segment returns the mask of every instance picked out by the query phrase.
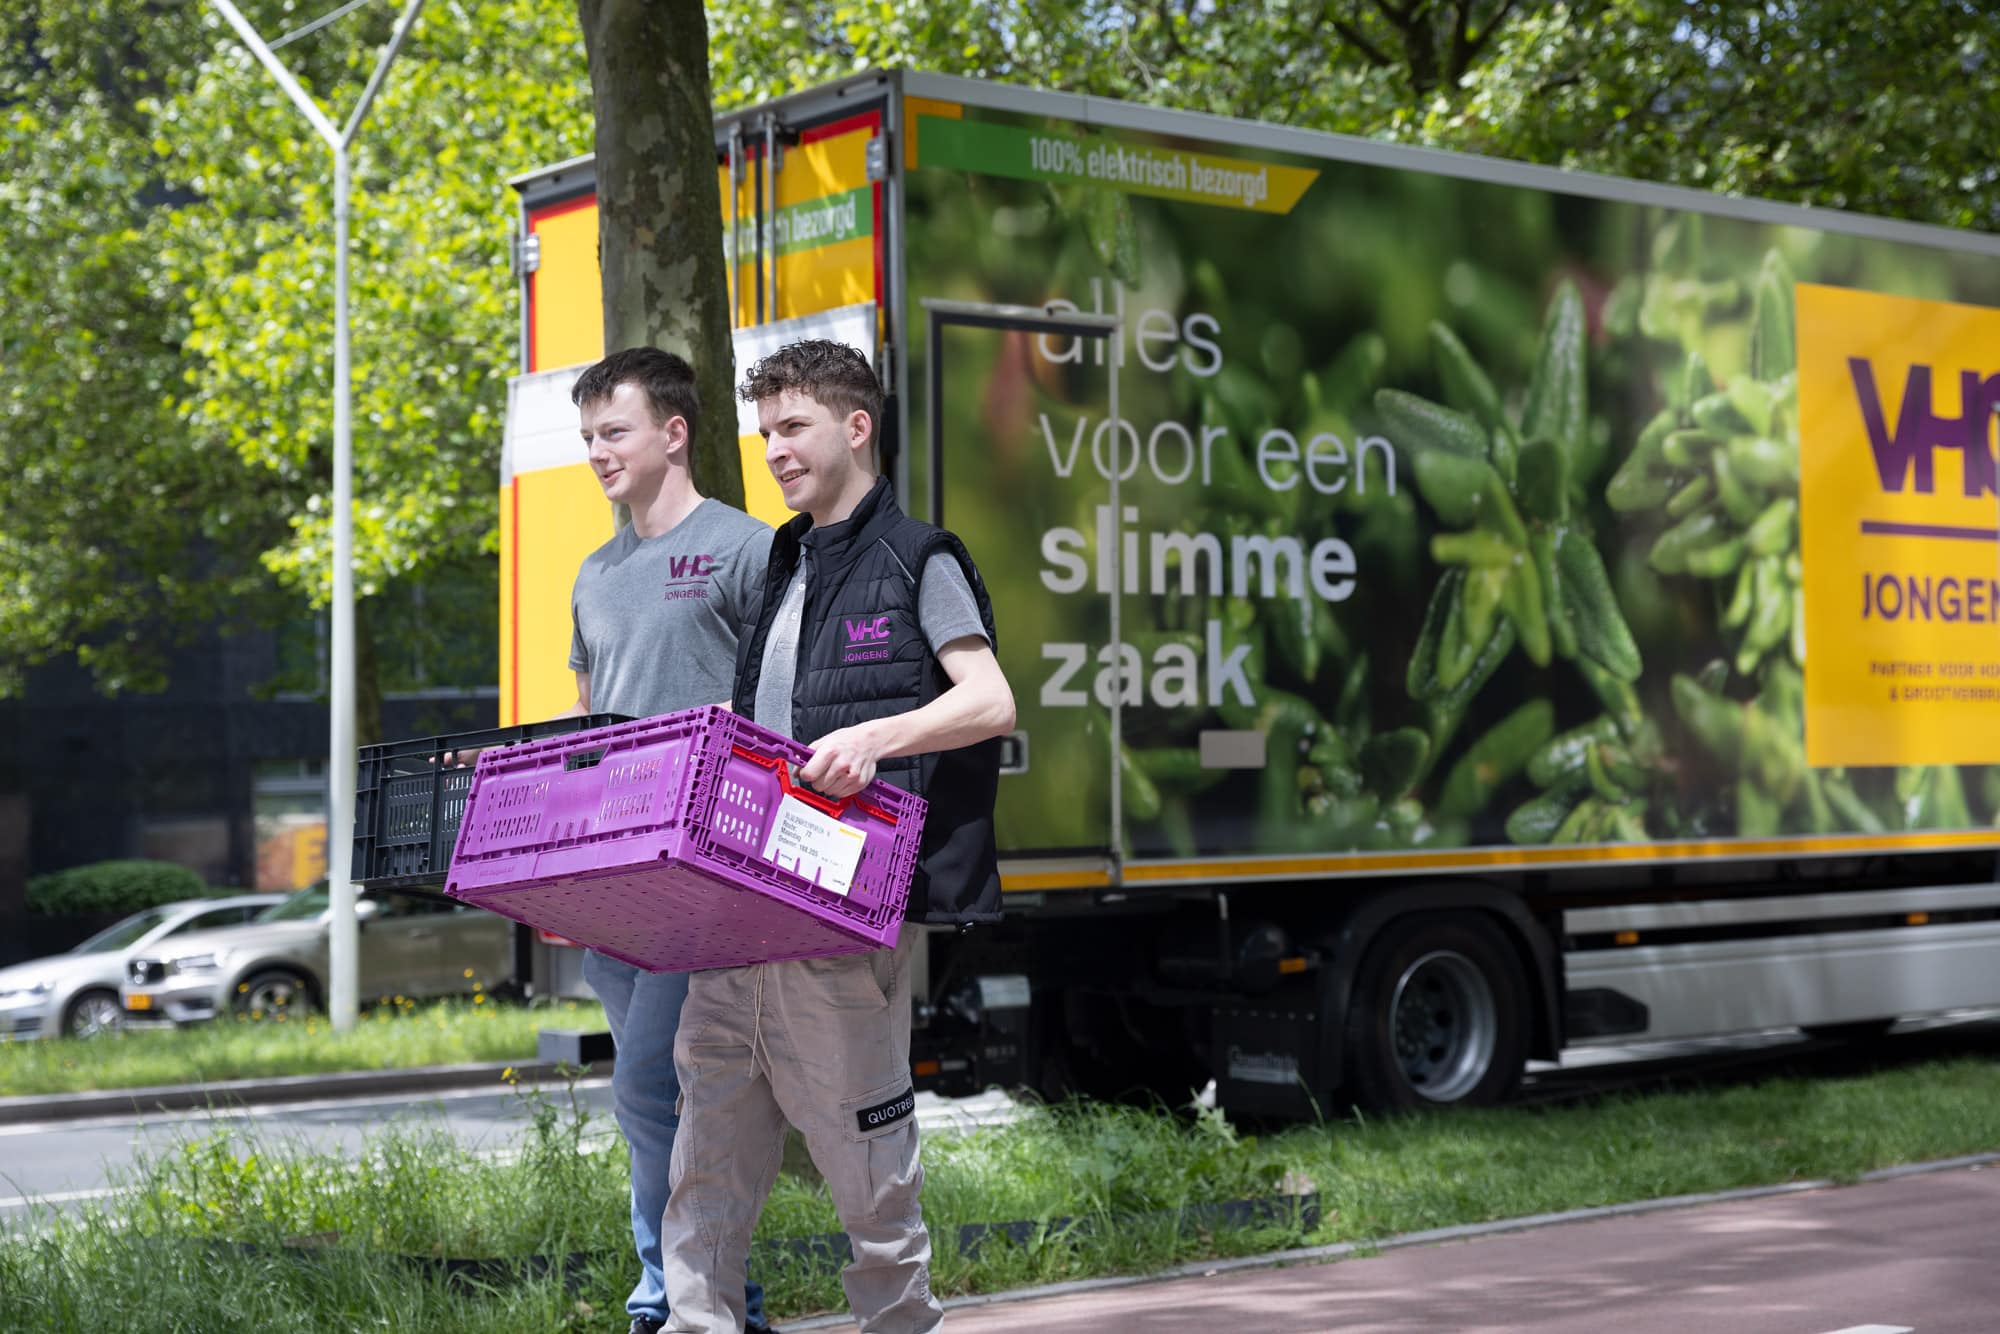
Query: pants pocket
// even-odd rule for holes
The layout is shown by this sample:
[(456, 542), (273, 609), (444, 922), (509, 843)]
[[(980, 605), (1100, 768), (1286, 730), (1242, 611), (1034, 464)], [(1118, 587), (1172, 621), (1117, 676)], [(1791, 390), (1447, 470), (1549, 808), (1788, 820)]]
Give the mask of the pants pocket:
[(916, 1213), (915, 1195), (919, 1181), (917, 1162), (917, 1124), (913, 1086), (907, 1076), (841, 1102), (838, 1113), (842, 1163), (839, 1170), (856, 1202), (871, 1222), (893, 1222)]
[(835, 1010), (885, 1009), (889, 1003), (885, 988), (875, 972), (875, 957), (884, 951), (872, 952), (798, 961), (794, 965), (825, 1007)]
[(892, 1133), (901, 1126), (915, 1124), (914, 1093), (910, 1080), (906, 1077), (845, 1101), (841, 1104), (843, 1129), (851, 1138), (859, 1140), (874, 1139)]

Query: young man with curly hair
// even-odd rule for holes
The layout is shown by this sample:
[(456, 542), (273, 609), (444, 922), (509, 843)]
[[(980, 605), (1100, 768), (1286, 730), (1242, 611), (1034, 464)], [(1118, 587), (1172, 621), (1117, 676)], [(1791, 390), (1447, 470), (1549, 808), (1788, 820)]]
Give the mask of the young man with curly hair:
[(784, 347), (751, 369), (739, 395), (756, 406), (768, 465), (795, 517), (774, 535), (760, 612), (738, 651), (734, 707), (759, 723), (807, 742), (814, 752), (799, 778), (830, 798), (852, 795), (877, 777), (925, 797), (929, 807), (903, 930), (894, 949), (693, 973), (675, 1055), (684, 1100), (665, 1227), (669, 1330), (721, 1334), (739, 1327), (738, 1291), (753, 1224), (778, 1170), (787, 1120), (799, 1129), (828, 1187), (853, 1251), (841, 1279), (861, 1331), (917, 1334), (938, 1329), (943, 1313), (929, 1286), (930, 1243), (919, 1206), (922, 1179), (910, 1068), (911, 962), (925, 924), (958, 925), (997, 920), (999, 887), (993, 829), (999, 738), (1015, 725), (1014, 698), (998, 662), (991, 605), (971, 556), (953, 534), (902, 515), (877, 458), (883, 391), (862, 354), (841, 344), (813, 339)]

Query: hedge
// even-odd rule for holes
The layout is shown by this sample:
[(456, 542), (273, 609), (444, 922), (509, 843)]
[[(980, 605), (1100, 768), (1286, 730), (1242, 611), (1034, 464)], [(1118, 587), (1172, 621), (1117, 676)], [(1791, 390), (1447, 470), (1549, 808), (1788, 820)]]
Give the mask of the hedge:
[(26, 885), (26, 902), (30, 911), (50, 915), (128, 913), (163, 903), (208, 896), (214, 893), (198, 873), (177, 864), (152, 860), (130, 859), (97, 862), (31, 878)]

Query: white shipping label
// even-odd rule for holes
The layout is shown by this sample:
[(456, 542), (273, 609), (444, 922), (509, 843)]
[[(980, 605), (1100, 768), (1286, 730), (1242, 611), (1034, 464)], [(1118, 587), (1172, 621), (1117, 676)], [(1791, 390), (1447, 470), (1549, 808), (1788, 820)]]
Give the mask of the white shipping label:
[(843, 896), (847, 895), (865, 843), (865, 834), (817, 810), (789, 794), (781, 799), (761, 854), (765, 860)]

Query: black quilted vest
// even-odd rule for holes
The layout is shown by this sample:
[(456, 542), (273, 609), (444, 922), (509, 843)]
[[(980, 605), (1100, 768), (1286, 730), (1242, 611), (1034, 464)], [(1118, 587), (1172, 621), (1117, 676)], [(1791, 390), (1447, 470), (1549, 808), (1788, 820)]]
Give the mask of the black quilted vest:
[[(981, 578), (963, 544), (951, 533), (904, 516), (884, 480), (879, 480), (849, 518), (815, 538), (793, 692), (793, 734), (805, 743), (844, 727), (909, 711), (929, 703), (951, 685), (918, 625), (918, 581), (931, 554), (945, 551), (960, 562), (989, 640), (997, 647), (991, 605)], [(878, 767), (878, 778), (924, 797), (930, 805), (905, 919), (927, 923), (964, 925), (998, 921), (1000, 892), (993, 823), (1000, 745), (995, 739), (957, 750), (884, 760)], [(740, 641), (733, 707), (753, 718), (766, 641), (800, 562), (801, 538), (812, 526), (811, 516), (799, 515), (774, 534), (760, 617), (754, 630)]]

